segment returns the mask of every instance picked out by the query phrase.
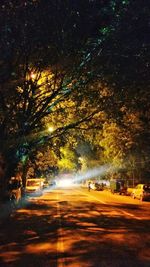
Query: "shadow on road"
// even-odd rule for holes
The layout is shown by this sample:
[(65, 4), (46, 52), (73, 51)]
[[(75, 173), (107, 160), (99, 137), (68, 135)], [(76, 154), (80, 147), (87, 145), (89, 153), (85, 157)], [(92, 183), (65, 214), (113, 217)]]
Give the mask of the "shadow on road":
[[(40, 200), (36, 202), (29, 201), (27, 207), (20, 210), (1, 224), (0, 238), (1, 242), (0, 247), (0, 266), (29, 267), (35, 266), (44, 267), (57, 267), (55, 266), (82, 267), (146, 267), (150, 266), (150, 240), (149, 236), (150, 220), (142, 220), (125, 215), (121, 210), (140, 210), (139, 206), (130, 204), (126, 205), (120, 204), (105, 205), (98, 203), (83, 201), (79, 201), (75, 200), (70, 202), (65, 200), (57, 202), (55, 198), (50, 200)], [(58, 211), (61, 211), (60, 215)]]

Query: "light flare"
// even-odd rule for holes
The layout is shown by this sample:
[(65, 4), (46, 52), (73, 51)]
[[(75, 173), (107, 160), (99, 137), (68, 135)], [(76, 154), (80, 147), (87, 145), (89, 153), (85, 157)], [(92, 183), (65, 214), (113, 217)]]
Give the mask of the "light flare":
[(62, 187), (68, 187), (73, 186), (73, 180), (71, 179), (63, 179), (57, 182), (58, 187), (59, 186)]

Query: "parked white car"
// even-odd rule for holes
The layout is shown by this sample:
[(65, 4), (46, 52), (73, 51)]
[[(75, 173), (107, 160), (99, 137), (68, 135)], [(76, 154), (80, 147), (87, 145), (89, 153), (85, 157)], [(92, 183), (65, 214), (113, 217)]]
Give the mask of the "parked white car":
[(139, 184), (133, 189), (132, 196), (134, 198), (136, 198), (141, 200), (141, 201), (150, 199), (150, 184)]
[(43, 191), (42, 193), (43, 189), (43, 183), (42, 179), (38, 178), (30, 178), (32, 179), (27, 179), (26, 183), (25, 194), (26, 195), (33, 195), (37, 196), (38, 194), (38, 196), (42, 195)]

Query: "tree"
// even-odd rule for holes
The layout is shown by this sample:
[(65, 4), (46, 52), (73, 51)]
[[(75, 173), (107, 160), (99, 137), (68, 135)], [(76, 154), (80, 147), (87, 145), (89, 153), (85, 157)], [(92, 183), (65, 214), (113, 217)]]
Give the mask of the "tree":
[(116, 168), (119, 167), (123, 167), (124, 162), (129, 149), (132, 145), (133, 141), (132, 140), (129, 132), (123, 128), (119, 127), (115, 122), (109, 122), (111, 123), (105, 122), (104, 126), (103, 127), (102, 139), (100, 142), (100, 146), (103, 147), (104, 151), (104, 160), (113, 164)]
[[(4, 37), (0, 43), (1, 51), (1, 76), (0, 99), (1, 107), (0, 116), (1, 150), (7, 160), (8, 168), (6, 175), (12, 175), (19, 161), (25, 164), (36, 145), (41, 145), (52, 137), (55, 138), (68, 130), (77, 126), (86, 120), (90, 120), (97, 111), (96, 107), (85, 112), (85, 108), (78, 108), (77, 105), (82, 102), (83, 94), (81, 90), (85, 91), (86, 86), (91, 80), (91, 72), (89, 74), (82, 63), (79, 43), (83, 45), (89, 34), (84, 35), (82, 40), (79, 41), (80, 30), (74, 31), (75, 20), (81, 26), (82, 19), (80, 14), (83, 10), (78, 11), (78, 5), (73, 7), (73, 11), (71, 12), (72, 6), (69, 5), (69, 0), (66, 7), (62, 1), (58, 1), (56, 5), (51, 2), (46, 2), (46, 6), (43, 1), (32, 1), (28, 2), (16, 1), (10, 1), (7, 3), (1, 2), (1, 11), (2, 33)], [(54, 124), (57, 116), (57, 126), (53, 134), (48, 134), (45, 130), (46, 126), (46, 122)], [(61, 12), (66, 12), (68, 7), (70, 11), (66, 19), (66, 24), (64, 24)], [(66, 27), (68, 21), (71, 21), (71, 27)], [(76, 51), (77, 56), (75, 61), (73, 57)], [(41, 21), (37, 20), (40, 12)], [(73, 47), (71, 39), (74, 42)], [(46, 25), (50, 25), (48, 29)], [(86, 12), (89, 12), (89, 7)], [(52, 30), (55, 26), (55, 31)]]
[[(125, 66), (132, 66), (132, 62), (135, 57), (134, 49), (131, 45), (131, 37), (129, 48), (124, 30), (125, 25), (129, 33), (136, 30), (136, 16), (131, 16), (134, 5), (129, 1), (88, 1), (66, 1), (10, 1), (6, 3), (2, 0), (1, 7), (1, 21), (3, 38), (0, 43), (1, 52), (0, 63), (1, 68), (0, 101), (0, 129), (1, 151), (12, 166), (8, 166), (10, 176), (20, 160), (24, 165), (38, 147), (43, 146), (46, 142), (52, 146), (57, 143), (56, 153), (60, 155), (58, 147), (63, 146), (68, 142), (77, 142), (85, 137), (95, 144), (94, 135), (101, 137), (101, 130), (106, 119), (118, 120), (117, 127), (122, 128), (124, 113), (122, 109), (125, 103), (126, 108), (130, 107), (131, 114), (137, 107), (138, 85), (143, 83), (137, 83), (135, 74), (140, 74), (143, 67), (145, 71), (142, 77), (149, 79), (146, 72), (148, 49), (146, 43), (146, 49), (142, 51), (142, 44), (135, 50), (141, 54), (137, 59), (138, 65), (129, 72)], [(141, 14), (144, 20), (146, 10), (140, 0), (140, 6), (135, 9), (139, 24)], [(139, 92), (144, 95), (141, 105), (146, 104), (146, 95), (147, 83), (146, 81)], [(141, 115), (147, 120), (149, 107), (147, 103), (147, 110), (142, 109)], [(55, 129), (51, 133), (47, 131), (48, 125), (52, 125)], [(146, 18), (144, 25), (148, 26)], [(142, 134), (148, 134), (148, 130)], [(70, 129), (72, 132), (69, 138)]]
[(73, 172), (77, 171), (78, 167), (78, 158), (76, 152), (71, 149), (72, 148), (67, 145), (65, 146), (60, 148), (60, 159), (58, 161), (58, 167), (61, 173), (62, 172)]
[(28, 162), (29, 167), (27, 173), (27, 178), (30, 177), (44, 176), (45, 177), (49, 176), (52, 174), (54, 175), (55, 170), (57, 166), (57, 163), (58, 159), (54, 152), (51, 148), (47, 146), (46, 148), (40, 148), (32, 155), (32, 159)]
[[(115, 122), (123, 134), (123, 130), (128, 133), (132, 141), (132, 145), (126, 152), (126, 168), (130, 165), (131, 158), (134, 158), (134, 171), (136, 176), (140, 176), (144, 178), (149, 171), (149, 156), (150, 148), (149, 144), (150, 128), (149, 120), (150, 112), (150, 105), (149, 107), (150, 97), (149, 62), (150, 54), (148, 33), (150, 29), (148, 10), (149, 3), (147, 7), (144, 1), (138, 0), (140, 1), (112, 1), (112, 11), (114, 15), (114, 19), (112, 25), (106, 25), (100, 29), (99, 37), (93, 38), (89, 41), (90, 52), (91, 50), (89, 62), (101, 76), (107, 83), (111, 89), (114, 108), (109, 110), (113, 113), (109, 117)], [(120, 138), (118, 146), (122, 145), (122, 141)], [(122, 9), (118, 8), (118, 4), (124, 7)], [(129, 117), (127, 121), (127, 113)], [(113, 133), (112, 131), (111, 138)]]

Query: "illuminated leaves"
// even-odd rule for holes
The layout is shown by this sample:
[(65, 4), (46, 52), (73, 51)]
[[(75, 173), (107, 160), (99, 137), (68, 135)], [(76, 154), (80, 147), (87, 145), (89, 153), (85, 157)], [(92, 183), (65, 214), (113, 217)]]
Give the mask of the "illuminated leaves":
[[(139, 1), (138, 6), (136, 1), (119, 0), (101, 1), (97, 0), (91, 1), (65, 1), (2, 1), (0, 8), (1, 38), (0, 48), (1, 53), (0, 64), (0, 77), (1, 81), (0, 94), (0, 125), (1, 141), (5, 151), (6, 147), (3, 141), (8, 139), (12, 146), (17, 142), (23, 143), (25, 138), (33, 147), (36, 143), (43, 145), (51, 138), (59, 137), (59, 147), (66, 143), (77, 144), (78, 140), (87, 140), (98, 149), (103, 148), (105, 160), (120, 164), (132, 149), (144, 146), (145, 151), (148, 144), (149, 125), (150, 112), (149, 96), (149, 42), (148, 38), (149, 26), (148, 11), (145, 7), (144, 1)], [(66, 149), (68, 155), (62, 150), (62, 158), (59, 164), (74, 169), (76, 165), (71, 165), (71, 161), (75, 160), (70, 151)], [(55, 130), (48, 133), (48, 125), (52, 125)]]
[(62, 159), (58, 160), (58, 166), (61, 172), (62, 171), (75, 171), (77, 168), (77, 164), (78, 164), (76, 155), (74, 151), (69, 148), (69, 146), (65, 145), (67, 146), (63, 147), (60, 148), (61, 158)]
[(128, 126), (131, 130), (133, 132), (137, 133), (143, 130), (143, 124), (140, 118), (140, 114), (139, 111), (137, 111), (133, 113), (127, 113), (124, 118), (124, 121), (125, 125), (129, 125)]
[(133, 143), (132, 137), (130, 134), (130, 132), (123, 128), (119, 126), (114, 122), (107, 122), (103, 124), (102, 139), (100, 142), (100, 146), (104, 149), (104, 156), (105, 160), (110, 162), (114, 164), (115, 165), (121, 165), (123, 162), (127, 154), (129, 149), (132, 147)]
[(48, 169), (48, 168), (52, 166), (56, 166), (57, 162), (57, 158), (53, 150), (48, 148), (43, 151), (43, 152), (39, 150), (36, 155), (35, 160), (35, 165), (36, 169), (43, 171)]

